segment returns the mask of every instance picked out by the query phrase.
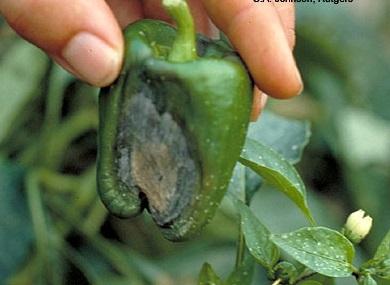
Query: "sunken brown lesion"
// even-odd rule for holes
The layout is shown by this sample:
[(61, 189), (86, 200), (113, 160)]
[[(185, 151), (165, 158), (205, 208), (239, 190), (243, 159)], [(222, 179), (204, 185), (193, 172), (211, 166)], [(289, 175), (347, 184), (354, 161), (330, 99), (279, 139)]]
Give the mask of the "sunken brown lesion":
[(189, 150), (188, 142), (181, 128), (168, 111), (158, 111), (153, 101), (153, 95), (145, 91), (129, 96), (124, 100), (117, 140), (117, 172), (120, 180), (128, 186), (129, 191), (142, 192), (147, 199), (147, 207), (153, 217), (160, 226), (167, 224), (179, 216), (192, 199), (200, 180), (200, 172)]
[(132, 150), (131, 161), (131, 177), (133, 178), (133, 182), (140, 188), (149, 199), (149, 203), (157, 212), (162, 213), (168, 209), (170, 201), (175, 194), (178, 177), (177, 167), (167, 145), (163, 143), (146, 143), (143, 145), (135, 144)]

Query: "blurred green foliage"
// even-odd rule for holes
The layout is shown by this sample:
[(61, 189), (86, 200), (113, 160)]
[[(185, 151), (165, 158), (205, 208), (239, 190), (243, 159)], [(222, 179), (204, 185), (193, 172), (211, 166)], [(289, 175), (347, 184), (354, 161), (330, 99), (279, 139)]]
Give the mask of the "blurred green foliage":
[[(384, 48), (389, 45), (390, 26), (386, 16), (389, 9), (389, 3), (382, 1), (372, 5), (357, 4), (347, 9), (340, 9), (328, 6), (321, 9), (313, 9), (309, 12), (306, 6), (300, 12), (296, 54), (306, 82), (306, 90), (304, 95), (317, 111), (311, 115), (313, 125), (313, 137), (302, 166), (302, 172), (308, 177), (307, 181), (317, 191), (333, 195), (343, 211), (363, 208), (374, 217), (376, 226), (365, 246), (367, 251), (372, 251), (386, 233), (390, 225), (390, 214), (388, 204), (390, 197), (390, 84), (387, 78), (390, 73), (390, 55)], [(333, 181), (323, 183), (322, 178), (333, 176)], [(330, 173), (322, 175), (325, 166)], [(322, 24), (312, 25), (316, 20)], [(381, 9), (382, 13), (377, 13), (375, 9)], [(340, 204), (336, 198), (343, 198)], [(319, 166), (319, 171), (312, 170)]]
[[(234, 265), (235, 248), (238, 232), (238, 220), (230, 202), (226, 200), (212, 222), (199, 237), (188, 243), (174, 244), (163, 240), (157, 228), (147, 215), (131, 220), (120, 220), (109, 216), (96, 195), (95, 172), (97, 113), (96, 99), (98, 90), (80, 83), (50, 62), (42, 52), (21, 40), (0, 20), (0, 198), (0, 253), (0, 284), (8, 276), (7, 284), (197, 284), (198, 274), (204, 262), (210, 263), (218, 276), (227, 279)], [(374, 255), (377, 246), (390, 226), (390, 82), (388, 78), (390, 71), (390, 2), (378, 1), (371, 5), (298, 5), (296, 55), (306, 86), (304, 94), (287, 102), (271, 101), (268, 108), (283, 115), (311, 121), (312, 137), (298, 167), (308, 190), (308, 203), (318, 223), (341, 228), (346, 216), (355, 209), (362, 208), (374, 218), (374, 228), (357, 252), (359, 261)], [(291, 201), (265, 184), (254, 196), (251, 209), (274, 234), (291, 231), (308, 224)], [(270, 284), (261, 268), (256, 267), (253, 284)], [(354, 284), (352, 278), (334, 281), (317, 275), (316, 280), (324, 284)], [(260, 187), (261, 181), (252, 177), (251, 184), (254, 188)], [(274, 145), (279, 139), (271, 134), (267, 137)], [(203, 274), (215, 274), (206, 265)], [(318, 284), (314, 280), (304, 284)]]

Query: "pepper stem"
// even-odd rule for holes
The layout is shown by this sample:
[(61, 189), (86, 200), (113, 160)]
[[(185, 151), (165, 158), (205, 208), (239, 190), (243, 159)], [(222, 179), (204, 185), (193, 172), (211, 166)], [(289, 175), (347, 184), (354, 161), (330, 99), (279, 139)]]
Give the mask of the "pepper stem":
[(194, 22), (189, 8), (185, 0), (163, 0), (163, 5), (167, 11), (176, 23), (177, 25), (177, 35), (172, 47), (172, 49), (169, 55), (169, 60), (177, 62), (191, 61), (197, 58), (196, 45), (196, 38)]

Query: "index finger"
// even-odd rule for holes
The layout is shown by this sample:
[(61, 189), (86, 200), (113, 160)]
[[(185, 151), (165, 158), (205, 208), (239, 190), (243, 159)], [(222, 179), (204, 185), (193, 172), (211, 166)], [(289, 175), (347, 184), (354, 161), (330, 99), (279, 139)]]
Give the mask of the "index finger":
[(295, 44), (295, 3), (293, 2), (273, 2), (275, 7), (276, 7), (277, 11), (285, 32), (288, 42), (290, 48), (293, 49)]
[(207, 11), (213, 21), (229, 38), (245, 62), (257, 86), (265, 93), (277, 98), (288, 98), (298, 94), (302, 91), (303, 84), (287, 39), (284, 28), (276, 8), (272, 2), (266, 2), (262, 3), (251, 0), (226, 0), (222, 2), (217, 0), (202, 0)]

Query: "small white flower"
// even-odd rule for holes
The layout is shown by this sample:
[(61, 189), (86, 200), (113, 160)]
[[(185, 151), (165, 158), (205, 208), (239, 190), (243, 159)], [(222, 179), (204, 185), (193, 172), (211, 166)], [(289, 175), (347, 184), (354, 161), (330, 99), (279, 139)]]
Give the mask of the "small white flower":
[(360, 210), (351, 213), (347, 219), (346, 223), (343, 230), (344, 235), (352, 242), (356, 244), (357, 244), (363, 240), (364, 238), (369, 232), (372, 226), (373, 220), (370, 216), (366, 215), (366, 217), (364, 211), (360, 209)]

